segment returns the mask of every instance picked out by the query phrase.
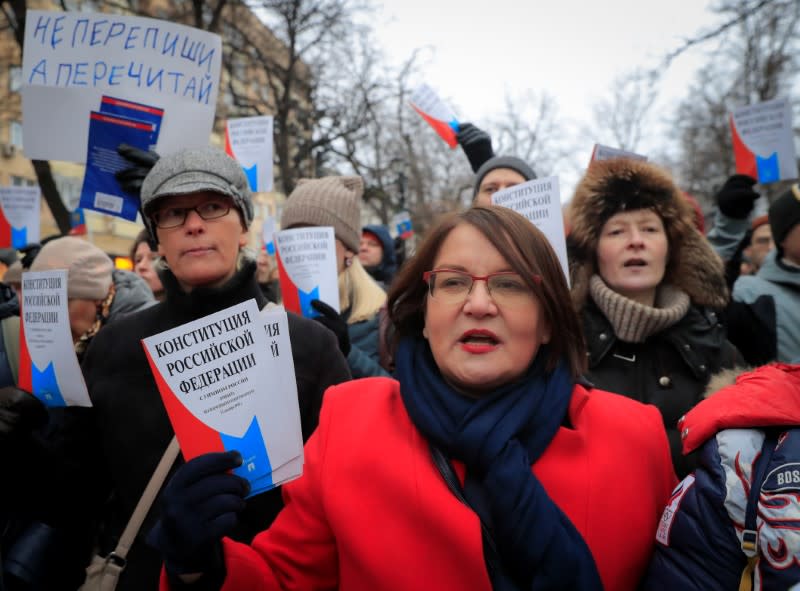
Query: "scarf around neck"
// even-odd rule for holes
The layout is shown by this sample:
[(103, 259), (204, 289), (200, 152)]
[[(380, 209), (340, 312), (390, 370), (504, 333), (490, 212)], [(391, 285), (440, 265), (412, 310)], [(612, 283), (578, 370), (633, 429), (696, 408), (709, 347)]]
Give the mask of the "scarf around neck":
[(396, 372), (405, 406), (413, 423), (426, 439), (449, 457), (463, 462), (468, 470), (463, 495), (492, 533), (506, 572), (492, 578), (493, 588), (587, 590), (603, 589), (596, 566), (586, 543), (570, 521), (550, 498), (531, 468), (548, 446), (566, 417), (574, 384), (564, 360), (549, 374), (544, 371), (546, 352), (543, 347), (524, 378), (476, 399), (459, 394), (443, 379), (427, 343), (423, 338), (405, 338), (400, 341), (396, 357)]
[(178, 324), (214, 313), (252, 298), (256, 300), (259, 309), (263, 308), (267, 300), (261, 291), (255, 278), (256, 264), (254, 260), (244, 259), (235, 273), (224, 285), (217, 287), (198, 287), (187, 293), (180, 286), (172, 271), (167, 268), (159, 269), (158, 273), (164, 287), (166, 295), (165, 305), (170, 312), (171, 317), (179, 320)]
[(597, 306), (610, 323), (616, 336), (622, 341), (632, 343), (643, 343), (650, 337), (675, 324), (683, 318), (689, 310), (691, 302), (687, 293), (672, 285), (663, 285), (658, 287), (654, 306), (648, 306), (627, 298), (610, 288), (599, 275), (595, 274), (590, 281), (590, 295)]

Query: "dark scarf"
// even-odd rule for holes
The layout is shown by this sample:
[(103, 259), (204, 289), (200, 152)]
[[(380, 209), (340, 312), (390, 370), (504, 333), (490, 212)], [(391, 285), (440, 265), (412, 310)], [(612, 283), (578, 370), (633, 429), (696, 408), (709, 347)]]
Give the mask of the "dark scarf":
[(256, 261), (246, 258), (231, 278), (223, 285), (219, 287), (198, 287), (187, 293), (183, 291), (173, 273), (168, 269), (159, 269), (158, 273), (164, 287), (166, 295), (165, 305), (169, 311), (170, 316), (180, 320), (176, 325), (217, 312), (221, 310), (252, 298), (256, 299), (259, 309), (263, 308), (267, 301), (259, 287), (255, 277)]
[(574, 384), (564, 361), (549, 375), (543, 370), (547, 352), (542, 349), (524, 378), (475, 400), (460, 394), (446, 383), (436, 365), (426, 341), (420, 338), (405, 338), (400, 343), (396, 357), (396, 374), (401, 386), (401, 395), (412, 422), (428, 441), (450, 457), (463, 462), (467, 469), (464, 496), (491, 531), (506, 571), (492, 576), (493, 588), (581, 590), (600, 590), (602, 586), (593, 558), (585, 542), (574, 526), (549, 497), (531, 468), (550, 443), (566, 416)]

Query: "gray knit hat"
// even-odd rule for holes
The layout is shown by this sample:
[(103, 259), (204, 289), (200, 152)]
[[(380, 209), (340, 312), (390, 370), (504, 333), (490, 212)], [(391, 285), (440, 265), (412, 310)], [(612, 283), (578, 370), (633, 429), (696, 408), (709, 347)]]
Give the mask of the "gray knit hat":
[(30, 271), (39, 271), (61, 269), (68, 269), (67, 292), (68, 297), (95, 300), (104, 299), (108, 294), (112, 280), (113, 264), (110, 258), (100, 249), (89, 242), (80, 238), (68, 236), (49, 241), (41, 249), (30, 267)]
[(320, 226), (333, 226), (336, 237), (348, 248), (354, 252), (358, 252), (361, 238), (360, 202), (363, 195), (364, 187), (362, 178), (357, 176), (348, 177), (330, 176), (317, 179), (300, 179), (287, 200), (281, 218), (281, 228), (286, 229), (299, 225)]
[(475, 175), (475, 181), (473, 191), (473, 196), (477, 195), (483, 178), (491, 171), (496, 169), (505, 168), (513, 170), (522, 175), (526, 181), (532, 180), (537, 178), (535, 171), (525, 161), (513, 156), (496, 156), (486, 161), (478, 170)]
[(143, 181), (141, 192), (141, 207), (144, 214), (144, 221), (154, 238), (156, 237), (154, 225), (150, 219), (154, 202), (161, 197), (209, 191), (231, 197), (241, 213), (244, 224), (248, 229), (254, 217), (252, 199), (248, 181), (240, 165), (222, 150), (212, 146), (188, 149), (167, 155), (159, 159)]

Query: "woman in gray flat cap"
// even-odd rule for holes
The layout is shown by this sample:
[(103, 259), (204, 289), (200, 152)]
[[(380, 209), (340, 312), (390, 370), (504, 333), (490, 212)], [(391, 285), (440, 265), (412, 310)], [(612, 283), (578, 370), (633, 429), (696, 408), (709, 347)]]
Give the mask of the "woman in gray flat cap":
[[(164, 302), (112, 324), (97, 336), (88, 350), (82, 366), (94, 408), (95, 447), (92, 465), (91, 497), (98, 505), (110, 498), (100, 515), (95, 516), (100, 525), (99, 553), (111, 552), (172, 436), (173, 432), (139, 340), (253, 298), (261, 308), (267, 303), (255, 279), (255, 257), (247, 254), (248, 232), (254, 214), (248, 182), (239, 164), (216, 147), (183, 150), (160, 158), (144, 180), (141, 190), (141, 205), (144, 221), (156, 244), (161, 258), (159, 274), (167, 295)], [(323, 391), (329, 386), (351, 378), (334, 335), (320, 324), (289, 313), (289, 325), (304, 439), (316, 428)], [(155, 589), (158, 585), (160, 557), (143, 541), (159, 514), (159, 505), (155, 502), (131, 550), (117, 589)], [(230, 534), (245, 542), (272, 520), (282, 506), (280, 490), (275, 489), (248, 500), (237, 530)]]

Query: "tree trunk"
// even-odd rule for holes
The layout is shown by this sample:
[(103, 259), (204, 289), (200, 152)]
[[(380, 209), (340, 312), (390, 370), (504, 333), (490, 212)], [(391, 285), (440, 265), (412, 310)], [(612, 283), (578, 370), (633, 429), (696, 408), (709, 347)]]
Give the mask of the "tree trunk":
[(61, 233), (67, 235), (71, 228), (70, 213), (61, 199), (60, 194), (56, 186), (49, 161), (41, 160), (32, 160), (32, 162), (37, 178), (40, 189)]

